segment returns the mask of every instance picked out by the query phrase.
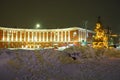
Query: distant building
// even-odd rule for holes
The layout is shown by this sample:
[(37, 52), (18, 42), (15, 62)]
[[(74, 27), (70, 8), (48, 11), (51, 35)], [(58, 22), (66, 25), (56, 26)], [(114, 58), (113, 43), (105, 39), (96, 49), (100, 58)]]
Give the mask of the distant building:
[[(49, 47), (53, 47), (57, 46), (58, 47), (67, 46), (71, 44), (76, 45), (81, 45), (81, 43), (83, 40), (86, 41), (86, 39), (89, 44), (90, 43), (92, 42), (92, 36), (94, 32), (90, 30), (87, 30), (82, 28), (76, 27), (60, 29), (26, 29), (10, 28), (0, 27), (0, 48), (40, 48)], [(86, 38), (87, 35), (87, 39)]]

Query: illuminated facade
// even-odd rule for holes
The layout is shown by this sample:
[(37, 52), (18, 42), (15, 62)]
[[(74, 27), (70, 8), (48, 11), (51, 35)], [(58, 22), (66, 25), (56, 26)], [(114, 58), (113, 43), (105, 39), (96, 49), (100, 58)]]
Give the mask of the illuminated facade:
[[(66, 46), (70, 44), (79, 45), (80, 45), (83, 40), (86, 41), (91, 42), (92, 40), (92, 35), (94, 32), (90, 30), (88, 30), (81, 28), (75, 27), (71, 28), (57, 29), (26, 29), (10, 28), (0, 27), (0, 48), (37, 48), (52, 47), (59, 46), (57, 47)], [(87, 39), (86, 37), (87, 35)]]

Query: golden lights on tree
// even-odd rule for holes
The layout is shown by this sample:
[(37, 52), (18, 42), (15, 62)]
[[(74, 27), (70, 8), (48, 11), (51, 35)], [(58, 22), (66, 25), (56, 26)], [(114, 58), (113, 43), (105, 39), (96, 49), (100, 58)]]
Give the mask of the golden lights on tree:
[(94, 32), (95, 30), (95, 36), (92, 38), (94, 39), (93, 44), (93, 48), (99, 48), (104, 47), (108, 48), (108, 38), (104, 29), (103, 28), (102, 24), (100, 20), (100, 17), (98, 17), (98, 22), (97, 20), (96, 26)]

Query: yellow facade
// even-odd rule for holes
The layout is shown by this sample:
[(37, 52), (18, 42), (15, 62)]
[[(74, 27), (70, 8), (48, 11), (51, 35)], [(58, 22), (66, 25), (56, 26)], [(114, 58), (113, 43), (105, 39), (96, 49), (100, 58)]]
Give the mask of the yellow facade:
[[(52, 47), (59, 46), (57, 47), (66, 46), (70, 44), (79, 45), (80, 45), (81, 41), (84, 40), (84, 41), (89, 40), (87, 41), (91, 42), (92, 38), (93, 31), (87, 30), (87, 33), (85, 29), (76, 27), (69, 28), (59, 29), (26, 29), (10, 28), (0, 27), (0, 48), (37, 48)], [(87, 38), (86, 40), (86, 36), (88, 36)]]

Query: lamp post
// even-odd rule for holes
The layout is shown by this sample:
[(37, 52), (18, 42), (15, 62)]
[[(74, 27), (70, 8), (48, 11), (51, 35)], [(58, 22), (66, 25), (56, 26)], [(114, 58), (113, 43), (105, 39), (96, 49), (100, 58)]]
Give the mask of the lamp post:
[(88, 37), (87, 30), (87, 25), (88, 21), (85, 21), (85, 25), (86, 35), (85, 34), (86, 44), (87, 42), (87, 35)]

